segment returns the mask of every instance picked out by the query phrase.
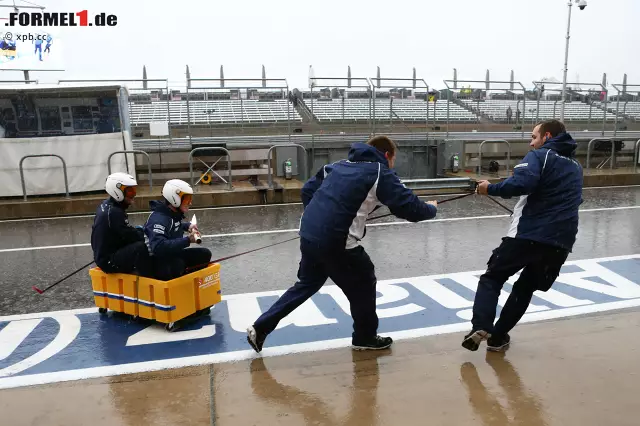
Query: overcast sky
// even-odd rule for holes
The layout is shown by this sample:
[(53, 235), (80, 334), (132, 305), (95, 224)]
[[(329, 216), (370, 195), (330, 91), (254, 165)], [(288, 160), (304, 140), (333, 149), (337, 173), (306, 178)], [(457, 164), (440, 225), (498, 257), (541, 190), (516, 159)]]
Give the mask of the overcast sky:
[[(567, 15), (567, 0), (396, 0), (392, 1), (332, 0), (317, 1), (293, 0), (237, 0), (231, 1), (209, 0), (154, 1), (148, 0), (29, 0), (47, 7), (46, 11), (73, 12), (88, 9), (90, 16), (102, 12), (118, 15), (118, 26), (109, 28), (81, 27), (60, 29), (58, 33), (64, 44), (65, 72), (32, 72), (31, 78), (53, 83), (59, 79), (141, 78), (143, 64), (147, 67), (149, 78), (168, 78), (177, 85), (184, 85), (185, 65), (190, 65), (192, 78), (219, 78), (219, 65), (224, 64), (225, 77), (260, 78), (263, 63), (269, 78), (287, 78), (290, 87), (308, 87), (308, 66), (313, 64), (316, 76), (345, 77), (348, 64), (354, 77), (374, 77), (379, 65), (382, 77), (411, 77), (413, 66), (432, 88), (444, 88), (443, 79), (452, 79), (452, 68), (457, 68), (459, 79), (484, 80), (486, 69), (490, 69), (492, 79), (508, 80), (512, 68), (517, 78), (530, 88), (532, 80), (549, 76), (562, 81)], [(579, 76), (580, 82), (600, 82), (604, 71), (612, 83), (621, 82), (626, 71), (630, 83), (640, 84), (640, 0), (589, 0), (585, 11), (573, 8), (569, 65), (569, 81)], [(2, 80), (21, 79), (23, 73), (5, 71), (0, 74)], [(0, 17), (7, 17), (11, 9), (0, 9)], [(11, 4), (13, 0), (2, 0), (0, 4)]]

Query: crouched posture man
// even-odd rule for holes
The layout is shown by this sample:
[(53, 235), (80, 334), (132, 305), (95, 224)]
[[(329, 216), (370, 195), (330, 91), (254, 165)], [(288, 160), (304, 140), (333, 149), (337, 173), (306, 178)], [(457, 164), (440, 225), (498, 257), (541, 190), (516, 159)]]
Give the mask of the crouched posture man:
[[(181, 180), (175, 179), (166, 182), (163, 188), (163, 200), (150, 202), (151, 213), (144, 228), (146, 244), (153, 260), (153, 270), (152, 277), (166, 281), (182, 276), (186, 273), (206, 267), (211, 259), (211, 253), (209, 249), (202, 247), (188, 248), (191, 244), (196, 242), (194, 231), (198, 231), (197, 226), (188, 222), (182, 222), (191, 204), (193, 190), (189, 184)], [(189, 236), (184, 236), (184, 232), (189, 232)]]
[(347, 159), (325, 166), (302, 189), (302, 198), (304, 209), (300, 227), (300, 241), (301, 259), (298, 272), (298, 282), (284, 293), (281, 298), (248, 329), (248, 342), (257, 352), (261, 352), (266, 336), (275, 329), (280, 321), (319, 290), (330, 277), (349, 300), (353, 324), (352, 342), (355, 350), (374, 350), (388, 348), (392, 343), (392, 338), (377, 336), (378, 320), (376, 312), (376, 277), (373, 264), (360, 242), (366, 234), (365, 226), (368, 215), (380, 205), (387, 205), (394, 215), (415, 222), (434, 218), (437, 212), (436, 202), (424, 203), (412, 191), (403, 185), (393, 171), (396, 147), (392, 140), (384, 136), (378, 136), (370, 140), (367, 144), (359, 143), (352, 145)]
[[(575, 242), (578, 229), (578, 209), (582, 202), (583, 171), (580, 165), (574, 158), (577, 144), (566, 131), (564, 124), (556, 120), (550, 120), (537, 125), (532, 134), (531, 150), (525, 157), (522, 162), (515, 167), (513, 176), (498, 184), (490, 184), (486, 181), (479, 182), (478, 193), (482, 195), (500, 196), (506, 198), (522, 196), (515, 207), (510, 228), (501, 245), (494, 251), (488, 262), (488, 268), (479, 281), (473, 309), (472, 330), (463, 340), (462, 346), (473, 351), (477, 350), (481, 341), (488, 339), (488, 351), (503, 351), (510, 343), (509, 332), (523, 316), (536, 290), (548, 291), (557, 277)], [(522, 271), (495, 325), (496, 308), (500, 292), (505, 282), (520, 270)]]

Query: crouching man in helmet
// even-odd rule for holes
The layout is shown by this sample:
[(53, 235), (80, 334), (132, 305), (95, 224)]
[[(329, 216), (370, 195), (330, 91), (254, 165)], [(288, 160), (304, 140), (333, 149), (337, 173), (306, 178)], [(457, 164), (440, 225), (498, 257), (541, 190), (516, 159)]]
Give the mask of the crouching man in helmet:
[(133, 202), (136, 195), (137, 183), (133, 177), (125, 173), (113, 173), (107, 177), (105, 188), (110, 197), (102, 202), (97, 209), (92, 228), (91, 243), (96, 265), (106, 273), (132, 273), (137, 270), (140, 275), (148, 274), (150, 270), (150, 258), (144, 240), (144, 234), (142, 229), (137, 229), (129, 224), (126, 210)]
[[(144, 228), (146, 245), (153, 260), (153, 278), (166, 281), (176, 278), (192, 271), (206, 267), (211, 259), (212, 254), (209, 249), (201, 247), (189, 248), (190, 244), (197, 242), (195, 232), (199, 232), (196, 225), (182, 221), (188, 211), (192, 201), (193, 191), (189, 184), (181, 180), (174, 179), (166, 182), (163, 188), (163, 200), (150, 202), (151, 213)], [(189, 232), (189, 236), (184, 236), (184, 232)]]

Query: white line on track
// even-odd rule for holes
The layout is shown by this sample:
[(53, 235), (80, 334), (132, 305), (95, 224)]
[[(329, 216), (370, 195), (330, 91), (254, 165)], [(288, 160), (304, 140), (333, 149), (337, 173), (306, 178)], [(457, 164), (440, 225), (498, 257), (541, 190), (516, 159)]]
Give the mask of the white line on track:
[[(202, 238), (218, 238), (265, 235), (289, 233), (298, 232), (298, 228), (289, 228), (289, 229), (258, 231), (238, 232), (234, 233), (203, 235)], [(0, 249), (0, 253), (18, 252), (40, 250), (59, 249), (85, 247), (89, 247), (90, 243), (75, 244), (48, 246), (40, 246), (5, 249)], [(422, 225), (433, 223), (464, 221), (490, 219), (509, 218), (507, 213), (502, 215), (492, 215), (435, 219), (430, 220), (418, 223)], [(580, 210), (580, 213), (602, 212), (640, 209), (640, 206), (623, 206), (618, 207), (586, 209)], [(386, 222), (369, 224), (368, 227), (379, 227), (417, 224), (405, 221), (394, 221), (392, 222)]]
[[(269, 207), (277, 207), (298, 206), (303, 204), (300, 202), (296, 202), (294, 203), (289, 203), (258, 205), (223, 206), (194, 208), (189, 210), (194, 212), (201, 211), (239, 209), (243, 209)], [(39, 218), (15, 219), (8, 219), (0, 220), (0, 224), (5, 223), (20, 222), (39, 221), (60, 220), (93, 218), (94, 214), (85, 214), (83, 215), (63, 216)], [(640, 187), (640, 185), (626, 185), (622, 186), (614, 186), (586, 187), (582, 190), (613, 189), (619, 189)], [(420, 195), (419, 198), (430, 199), (438, 197), (452, 197), (467, 194), (465, 193), (453, 193), (449, 194)], [(128, 213), (129, 216), (136, 215), (148, 215), (150, 212), (145, 211), (143, 212), (132, 212)]]

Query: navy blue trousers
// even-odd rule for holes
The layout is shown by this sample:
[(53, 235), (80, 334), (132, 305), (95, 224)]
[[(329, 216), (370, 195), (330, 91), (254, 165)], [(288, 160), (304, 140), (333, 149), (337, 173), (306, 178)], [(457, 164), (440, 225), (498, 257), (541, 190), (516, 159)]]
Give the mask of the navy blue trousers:
[(349, 301), (354, 330), (353, 337), (360, 339), (369, 339), (377, 335), (378, 319), (376, 312), (376, 288), (377, 280), (375, 275), (374, 266), (364, 249), (360, 247), (348, 250), (338, 247), (327, 248), (301, 238), (300, 242), (301, 256), (298, 272), (298, 281), (282, 295), (271, 308), (257, 319), (254, 326), (258, 332), (269, 333), (275, 329), (280, 321), (317, 292), (329, 277), (342, 290)]
[[(488, 331), (497, 336), (502, 336), (509, 332), (515, 326), (525, 313), (536, 290), (547, 291), (551, 288), (569, 254), (568, 250), (528, 240), (504, 237), (501, 245), (495, 249), (488, 262), (488, 269), (480, 278), (474, 303), (472, 324), (474, 330), (480, 329)], [(501, 289), (506, 281), (522, 269), (519, 279), (514, 284), (510, 295), (501, 312), (500, 317), (494, 326), (497, 305)]]
[(210, 250), (204, 247), (194, 247), (183, 249), (177, 256), (154, 257), (154, 270), (153, 277), (160, 280), (167, 281), (174, 279), (196, 270), (202, 269), (207, 266), (209, 261), (211, 260), (212, 254)]

